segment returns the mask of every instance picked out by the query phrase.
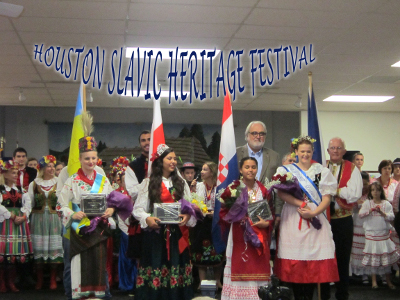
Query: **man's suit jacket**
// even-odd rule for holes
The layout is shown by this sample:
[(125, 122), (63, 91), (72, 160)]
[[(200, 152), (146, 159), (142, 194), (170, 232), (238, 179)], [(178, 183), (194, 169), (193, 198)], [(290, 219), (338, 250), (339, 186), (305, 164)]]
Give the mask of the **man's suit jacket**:
[[(268, 180), (271, 180), (271, 177), (275, 174), (278, 167), (282, 165), (279, 154), (271, 149), (264, 147), (263, 148), (262, 153), (263, 157), (263, 161), (262, 168), (259, 181), (260, 181), (264, 183), (266, 178), (268, 178)], [(248, 148), (247, 144), (239, 147), (238, 146), (236, 150), (238, 162), (239, 163), (241, 159), (247, 156), (249, 156)]]

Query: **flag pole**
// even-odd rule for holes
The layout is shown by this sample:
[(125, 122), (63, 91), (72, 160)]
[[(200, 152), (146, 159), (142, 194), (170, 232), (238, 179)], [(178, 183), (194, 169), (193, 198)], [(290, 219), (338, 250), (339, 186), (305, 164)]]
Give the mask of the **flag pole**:
[(83, 87), (83, 111), (86, 112), (86, 87), (84, 83), (82, 83)]
[[(311, 98), (312, 86), (312, 74), (311, 70), (308, 74), (309, 82), (309, 94)], [(321, 284), (319, 283), (317, 284), (318, 292), (318, 299), (321, 300)]]

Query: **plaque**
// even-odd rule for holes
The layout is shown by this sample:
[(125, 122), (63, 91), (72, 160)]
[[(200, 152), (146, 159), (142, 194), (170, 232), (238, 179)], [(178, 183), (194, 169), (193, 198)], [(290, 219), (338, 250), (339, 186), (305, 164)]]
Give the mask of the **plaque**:
[(179, 203), (155, 203), (154, 206), (154, 217), (156, 217), (160, 219), (161, 220), (160, 224), (177, 224), (181, 221), (181, 217), (179, 216), (181, 213), (181, 204)]
[(80, 207), (81, 211), (85, 213), (88, 217), (91, 216), (93, 217), (98, 216), (102, 216), (105, 212), (107, 208), (106, 198), (106, 194), (95, 194), (89, 193), (91, 194), (85, 194), (81, 196), (81, 203)]
[(248, 214), (253, 223), (254, 224), (260, 221), (261, 220), (257, 217), (260, 216), (263, 220), (268, 221), (273, 220), (273, 217), (267, 199), (261, 201), (255, 202), (248, 204)]

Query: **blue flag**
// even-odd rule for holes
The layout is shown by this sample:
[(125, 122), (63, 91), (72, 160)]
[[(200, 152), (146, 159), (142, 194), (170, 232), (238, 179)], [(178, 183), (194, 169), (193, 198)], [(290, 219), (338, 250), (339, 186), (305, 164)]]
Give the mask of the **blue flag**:
[(311, 83), (309, 88), (308, 103), (308, 135), (316, 140), (314, 147), (314, 151), (312, 159), (317, 162), (326, 167), (325, 151), (322, 137), (319, 124), (318, 113), (316, 102), (314, 96), (313, 88)]

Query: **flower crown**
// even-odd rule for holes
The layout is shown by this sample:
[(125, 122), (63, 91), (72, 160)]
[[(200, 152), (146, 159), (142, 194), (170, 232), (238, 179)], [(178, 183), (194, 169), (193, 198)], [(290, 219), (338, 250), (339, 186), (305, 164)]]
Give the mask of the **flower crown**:
[(51, 163), (56, 164), (56, 158), (52, 155), (45, 155), (47, 156), (43, 156), (39, 161), (38, 164), (41, 170), (43, 168), (48, 164)]
[(114, 158), (112, 161), (112, 165), (113, 167), (118, 166), (128, 166), (129, 164), (129, 160), (126, 158), (128, 157), (121, 156)]
[(18, 169), (18, 164), (12, 160), (8, 160), (6, 161), (0, 160), (0, 173), (4, 173), (8, 171), (9, 170), (14, 169)]
[(291, 141), (291, 155), (294, 159), (295, 155), (295, 154), (294, 150), (298, 148), (298, 146), (301, 142), (306, 141), (310, 142), (312, 144), (316, 142), (316, 140), (309, 136), (301, 136), (297, 138), (292, 138)]
[(112, 168), (110, 172), (112, 174), (118, 174), (116, 173), (123, 169), (125, 170), (123, 170), (125, 173), (126, 168), (129, 164), (129, 159), (128, 161), (127, 157), (121, 156), (118, 157), (114, 158), (111, 163)]
[(151, 157), (150, 161), (152, 161), (152, 162), (157, 159), (168, 149), (170, 148), (165, 144), (160, 144), (159, 146), (158, 144), (157, 151), (152, 154)]

